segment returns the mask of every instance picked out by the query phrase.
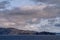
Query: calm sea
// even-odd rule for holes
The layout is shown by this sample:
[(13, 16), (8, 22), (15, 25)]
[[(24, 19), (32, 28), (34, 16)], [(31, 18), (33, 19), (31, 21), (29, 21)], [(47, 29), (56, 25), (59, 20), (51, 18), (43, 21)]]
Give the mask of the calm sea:
[(60, 40), (60, 36), (58, 35), (0, 35), (0, 40)]

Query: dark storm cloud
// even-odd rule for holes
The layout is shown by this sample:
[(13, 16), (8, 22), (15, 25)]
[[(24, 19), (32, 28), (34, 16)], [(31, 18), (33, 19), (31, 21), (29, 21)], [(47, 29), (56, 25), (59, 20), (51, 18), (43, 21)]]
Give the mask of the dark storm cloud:
[(46, 13), (51, 14), (52, 16), (56, 15), (54, 16), (60, 16), (60, 8), (54, 7), (47, 7), (43, 9)]
[[(37, 5), (37, 3), (43, 5), (44, 4), (48, 5), (42, 10), (42, 15), (43, 13), (47, 15), (45, 16), (51, 17), (60, 16), (60, 0), (32, 0), (36, 3)], [(49, 5), (51, 6), (48, 6)]]
[(33, 14), (33, 10), (29, 10), (25, 11), (27, 10), (22, 10), (18, 8), (13, 8), (15, 9), (12, 9), (9, 15), (32, 15)]
[[(56, 6), (53, 5), (53, 6), (49, 6), (50, 4), (48, 4), (48, 5), (46, 4), (45, 6), (43, 3), (42, 5), (38, 6), (37, 4), (36, 6), (29, 6), (24, 8), (24, 6), (23, 7), (20, 7), (20, 8), (18, 7), (18, 8), (14, 8), (10, 10), (6, 10), (4, 12), (6, 16), (8, 14), (9, 16), (13, 16), (15, 15), (18, 16), (19, 14), (21, 16), (24, 15), (24, 17), (27, 17), (28, 16), (28, 17), (54, 17), (59, 15), (60, 16), (60, 11), (59, 10), (60, 10), (59, 8), (60, 8), (59, 6), (56, 5)], [(5, 8), (6, 5), (10, 3), (8, 1), (4, 1), (0, 3), (2, 6), (0, 6), (0, 8)], [(46, 0), (44, 1), (44, 0), (35, 0), (37, 2), (39, 1), (39, 2), (48, 2), (48, 0)], [(53, 2), (53, 0), (49, 0), (49, 3), (51, 1)], [(54, 0), (55, 3), (55, 0)], [(58, 0), (56, 1), (57, 2)], [(52, 4), (51, 5), (52, 5)]]
[[(25, 7), (26, 8), (22, 7), (18, 8), (20, 7), (16, 8), (14, 8), (9, 11), (8, 12), (7, 10), (5, 15), (8, 14), (10, 16), (20, 16), (18, 15), (23, 16), (25, 17), (23, 18), (27, 17), (30, 18), (28, 17), (35, 18), (33, 17), (40, 18), (41, 17), (46, 18), (53, 17), (60, 16), (60, 9), (54, 6), (53, 7), (44, 5), (37, 6), (37, 4), (34, 9), (34, 6), (28, 7), (29, 8)], [(5, 13), (5, 12), (4, 11), (4, 13)]]
[(0, 2), (0, 9), (4, 9), (9, 3), (8, 1), (4, 1)]

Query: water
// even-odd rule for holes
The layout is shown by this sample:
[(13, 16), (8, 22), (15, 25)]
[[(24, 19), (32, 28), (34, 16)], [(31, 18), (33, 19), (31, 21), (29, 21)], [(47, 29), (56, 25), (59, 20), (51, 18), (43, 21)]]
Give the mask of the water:
[(60, 36), (58, 35), (14, 35), (16, 36), (8, 35), (0, 35), (0, 40), (60, 40)]

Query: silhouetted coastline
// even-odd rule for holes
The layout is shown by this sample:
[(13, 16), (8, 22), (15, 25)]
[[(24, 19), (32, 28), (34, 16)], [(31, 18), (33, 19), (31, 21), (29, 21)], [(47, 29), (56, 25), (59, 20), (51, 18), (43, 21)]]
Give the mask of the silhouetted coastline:
[(0, 28), (0, 35), (56, 35), (56, 33), (47, 32), (43, 31), (44, 32), (38, 32), (25, 30), (20, 30), (12, 28)]

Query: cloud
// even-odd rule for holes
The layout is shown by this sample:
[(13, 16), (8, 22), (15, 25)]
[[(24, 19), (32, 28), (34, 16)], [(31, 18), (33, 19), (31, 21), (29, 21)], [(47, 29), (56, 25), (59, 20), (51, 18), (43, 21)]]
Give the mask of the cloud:
[[(3, 10), (3, 11), (0, 11), (0, 27), (8, 28), (9, 27), (9, 28), (12, 27), (12, 28), (15, 28), (20, 30), (31, 30), (31, 31), (37, 31), (40, 32), (45, 30), (45, 31), (49, 31), (49, 32), (60, 32), (59, 30), (60, 30), (58, 27), (56, 27), (50, 24), (49, 23), (48, 21), (49, 18), (53, 18), (54, 20), (56, 20), (54, 19), (56, 17), (60, 16), (60, 9), (58, 8), (59, 6), (56, 5), (55, 4), (52, 4), (50, 3), (50, 4), (41, 3), (41, 5), (33, 5), (33, 6), (32, 5), (26, 5), (21, 7), (16, 7), (11, 9), (11, 10)], [(43, 2), (43, 1), (42, 1)], [(53, 17), (54, 17), (54, 18)], [(42, 19), (41, 18), (42, 18)], [(48, 18), (48, 19), (47, 18)]]
[[(29, 30), (37, 31), (37, 32), (41, 32), (41, 31), (47, 31), (47, 32), (56, 32), (56, 33), (60, 33), (59, 29), (60, 30), (60, 27), (57, 26), (55, 26), (55, 24), (60, 24), (59, 20), (60, 21), (60, 17), (56, 17), (56, 18), (49, 18), (49, 19), (44, 19), (44, 18), (42, 18), (39, 20), (39, 23), (35, 24), (34, 22), (33, 24), (28, 24), (28, 25), (26, 25), (26, 27), (27, 29), (24, 30), (28, 30), (28, 28), (31, 28), (31, 29), (29, 29)], [(32, 29), (32, 28), (34, 28)], [(28, 27), (29, 26), (29, 27)]]
[(10, 11), (9, 15), (24, 15), (24, 17), (28, 16), (33, 18), (34, 17), (44, 17), (42, 18), (46, 17), (45, 18), (49, 17), (47, 18), (52, 17), (54, 17), (60, 15), (59, 13), (60, 13), (59, 9), (60, 11), (60, 9), (55, 6), (56, 5), (48, 4), (44, 4), (40, 5), (35, 5), (31, 6), (31, 4), (29, 7), (29, 5), (21, 7), (15, 8)]
[(0, 2), (0, 9), (2, 9), (6, 8), (6, 7), (9, 3), (9, 1), (4, 1)]
[(60, 4), (60, 0), (32, 0), (38, 3), (39, 2), (41, 2), (51, 4)]

